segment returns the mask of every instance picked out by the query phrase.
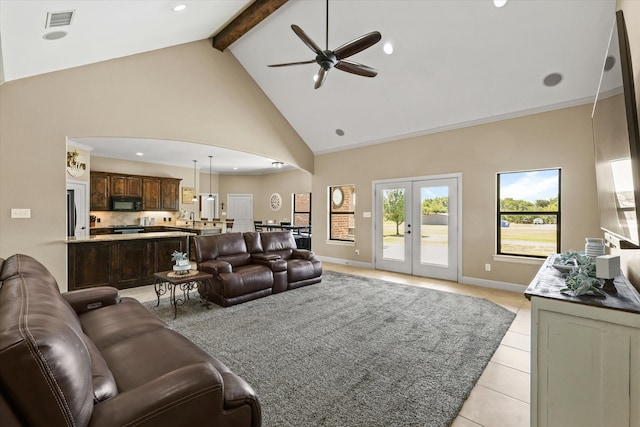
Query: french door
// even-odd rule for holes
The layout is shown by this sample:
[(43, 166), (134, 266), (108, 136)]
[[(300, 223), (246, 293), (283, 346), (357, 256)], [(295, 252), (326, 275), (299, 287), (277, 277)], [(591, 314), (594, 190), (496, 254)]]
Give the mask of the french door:
[(456, 175), (403, 181), (379, 182), (375, 184), (375, 268), (379, 269), (427, 277), (458, 281), (459, 250), (458, 191), (460, 177)]

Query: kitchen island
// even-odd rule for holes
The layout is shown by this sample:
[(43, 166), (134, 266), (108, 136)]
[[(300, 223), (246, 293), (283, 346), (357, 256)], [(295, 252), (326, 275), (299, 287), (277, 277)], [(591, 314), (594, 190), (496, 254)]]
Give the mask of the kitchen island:
[(170, 255), (175, 251), (188, 252), (190, 237), (197, 235), (191, 232), (177, 231), (167, 231), (132, 234), (105, 234), (67, 239), (68, 253), (68, 291), (97, 286), (111, 286), (122, 289), (155, 283), (153, 273), (172, 269), (173, 262)]

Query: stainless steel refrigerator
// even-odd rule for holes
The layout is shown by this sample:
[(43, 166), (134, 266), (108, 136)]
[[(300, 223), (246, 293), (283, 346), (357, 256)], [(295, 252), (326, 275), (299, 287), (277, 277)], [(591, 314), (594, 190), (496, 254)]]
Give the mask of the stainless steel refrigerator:
[(75, 232), (77, 221), (77, 212), (74, 197), (74, 190), (67, 189), (67, 235), (70, 237), (75, 237)]

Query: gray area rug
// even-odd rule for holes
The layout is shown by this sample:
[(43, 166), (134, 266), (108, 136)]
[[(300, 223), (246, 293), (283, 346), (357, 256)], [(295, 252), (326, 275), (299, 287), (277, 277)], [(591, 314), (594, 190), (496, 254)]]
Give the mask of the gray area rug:
[(178, 318), (173, 320), (173, 309), (164, 298), (159, 308), (147, 303), (147, 307), (170, 325), (219, 359), (255, 389), (261, 401), (264, 426), (449, 426), (457, 415), (462, 405), (504, 336), (515, 315), (502, 307), (482, 299), (333, 272), (325, 272), (321, 283), (267, 297), (224, 309), (214, 305), (210, 311), (202, 307), (196, 295), (178, 310)]

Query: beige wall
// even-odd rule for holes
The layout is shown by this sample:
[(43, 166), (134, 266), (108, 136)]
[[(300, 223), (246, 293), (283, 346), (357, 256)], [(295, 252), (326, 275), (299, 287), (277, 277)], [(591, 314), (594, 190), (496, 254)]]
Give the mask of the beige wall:
[[(207, 40), (5, 83), (0, 89), (0, 258), (24, 252), (36, 257), (50, 269), (63, 288), (66, 283), (66, 252), (65, 185), (66, 137), (142, 137), (179, 140), (232, 148), (274, 158), (307, 170), (313, 171), (313, 154), (230, 53), (221, 53), (212, 48)], [(31, 208), (31, 219), (10, 219), (10, 208)]]
[[(313, 249), (318, 255), (369, 263), (373, 262), (372, 218), (363, 218), (362, 212), (375, 212), (372, 202), (372, 182), (376, 180), (456, 173), (462, 173), (462, 254), (463, 277), (527, 285), (540, 266), (494, 261), (496, 212), (496, 174), (501, 172), (561, 167), (562, 171), (562, 250), (584, 249), (584, 237), (600, 236), (595, 188), (595, 174), (590, 116), (591, 104), (413, 138), (400, 141), (316, 156), (315, 172), (313, 182)], [(327, 244), (327, 186), (338, 184), (355, 184), (357, 196), (355, 237), (356, 247)], [(492, 272), (484, 272), (485, 263), (492, 263)], [(355, 249), (359, 249), (361, 255), (355, 256)]]
[[(278, 222), (292, 219), (292, 193), (298, 193), (311, 192), (312, 175), (305, 171), (295, 170), (290, 171), (259, 175), (220, 175), (220, 192), (221, 200), (225, 202), (225, 212), (227, 194), (254, 194), (254, 219), (266, 221), (272, 219)], [(273, 212), (270, 208), (269, 203), (270, 195), (277, 192), (281, 195), (283, 203), (279, 212)]]

